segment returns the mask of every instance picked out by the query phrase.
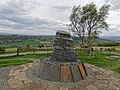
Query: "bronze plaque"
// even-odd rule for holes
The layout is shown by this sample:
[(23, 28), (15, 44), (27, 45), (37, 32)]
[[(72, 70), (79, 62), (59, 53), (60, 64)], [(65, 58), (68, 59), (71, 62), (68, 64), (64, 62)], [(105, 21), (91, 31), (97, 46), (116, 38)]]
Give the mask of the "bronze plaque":
[(86, 76), (86, 74), (82, 64), (79, 64), (78, 66), (80, 71), (82, 75), (83, 80)]

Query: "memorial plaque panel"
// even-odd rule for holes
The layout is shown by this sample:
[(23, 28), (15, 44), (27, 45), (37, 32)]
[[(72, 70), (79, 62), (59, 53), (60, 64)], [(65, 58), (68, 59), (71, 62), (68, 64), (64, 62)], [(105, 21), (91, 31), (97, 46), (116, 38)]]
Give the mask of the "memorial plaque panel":
[(72, 82), (73, 81), (72, 77), (72, 73), (70, 67), (68, 66), (61, 66), (61, 81), (64, 82)]
[(85, 72), (82, 64), (79, 64), (78, 66), (81, 73), (83, 80), (86, 76), (86, 73)]
[(84, 62), (82, 62), (82, 65), (84, 69), (86, 75), (87, 77), (87, 73), (86, 68), (84, 64)]

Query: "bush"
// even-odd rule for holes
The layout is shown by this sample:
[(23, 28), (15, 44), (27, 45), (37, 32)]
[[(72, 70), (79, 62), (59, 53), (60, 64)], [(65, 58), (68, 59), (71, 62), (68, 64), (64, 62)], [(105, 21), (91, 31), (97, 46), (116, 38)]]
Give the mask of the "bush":
[(1, 47), (0, 48), (0, 53), (4, 53), (5, 51), (5, 49)]

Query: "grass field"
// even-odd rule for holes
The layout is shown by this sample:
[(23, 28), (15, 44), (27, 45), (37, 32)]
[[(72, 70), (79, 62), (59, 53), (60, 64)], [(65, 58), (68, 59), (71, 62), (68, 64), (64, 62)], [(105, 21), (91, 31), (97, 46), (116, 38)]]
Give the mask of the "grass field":
[(90, 58), (88, 53), (84, 52), (80, 52), (79, 55), (80, 60), (87, 63), (92, 64), (96, 66), (100, 67), (114, 71), (118, 73), (120, 73), (120, 60), (112, 59), (105, 58), (107, 57), (113, 55), (111, 56), (116, 56), (116, 54), (101, 53), (97, 52), (92, 52), (92, 58)]
[(20, 60), (16, 59), (18, 60), (7, 59), (3, 59), (1, 60), (0, 61), (0, 67), (13, 66), (24, 64), (32, 62), (31, 60)]
[[(115, 54), (111, 54), (105, 53), (95, 52), (97, 51), (91, 53), (92, 57), (90, 58), (88, 53), (84, 51), (80, 52), (79, 51), (79, 56), (80, 60), (87, 63), (92, 64), (96, 66), (100, 67), (114, 71), (118, 73), (120, 73), (120, 60), (111, 59), (105, 58), (112, 55), (117, 55)], [(32, 58), (41, 59), (50, 57), (52, 55), (50, 54), (30, 54), (28, 55), (24, 55), (14, 56), (0, 57), (0, 67), (6, 66), (17, 65), (28, 63), (33, 61), (27, 60), (18, 60), (21, 58), (27, 58), (25, 59)]]
[(28, 45), (33, 46), (37, 46), (42, 45), (46, 46), (51, 45), (51, 42), (42, 41), (40, 42), (33, 40), (27, 40), (29, 41), (18, 42), (14, 42), (3, 44), (0, 45), (2, 47), (8, 48), (17, 47), (23, 47), (24, 45), (24, 47)]
[(3, 47), (18, 47), (27, 46), (28, 44), (32, 46), (36, 46), (40, 44), (39, 43), (31, 40), (31, 41), (18, 42), (14, 42), (5, 44), (0, 45)]
[(22, 55), (16, 56), (18, 55), (12, 56), (0, 57), (0, 67), (12, 66), (24, 64), (32, 62), (31, 60), (18, 60), (21, 58), (35, 58), (39, 59), (46, 58), (51, 56), (51, 54), (32, 54), (28, 55)]

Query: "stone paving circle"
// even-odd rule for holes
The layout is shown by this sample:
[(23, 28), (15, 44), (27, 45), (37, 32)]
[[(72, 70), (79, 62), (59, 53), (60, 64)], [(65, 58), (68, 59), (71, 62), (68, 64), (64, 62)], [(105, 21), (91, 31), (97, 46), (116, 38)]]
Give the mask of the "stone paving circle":
[(9, 86), (7, 89), (5, 88), (1, 90), (120, 90), (120, 75), (113, 72), (109, 70), (104, 69), (99, 67), (93, 66), (95, 65), (85, 64), (85, 65), (87, 69), (88, 75), (86, 79), (78, 82), (72, 83), (66, 83), (52, 82), (45, 80), (43, 80), (35, 76), (35, 69), (38, 64), (39, 60), (34, 60), (34, 62), (33, 63), (29, 63), (24, 65), (20, 65), (19, 68), (14, 67), (9, 71), (7, 81), (8, 85), (7, 84), (5, 85)]

